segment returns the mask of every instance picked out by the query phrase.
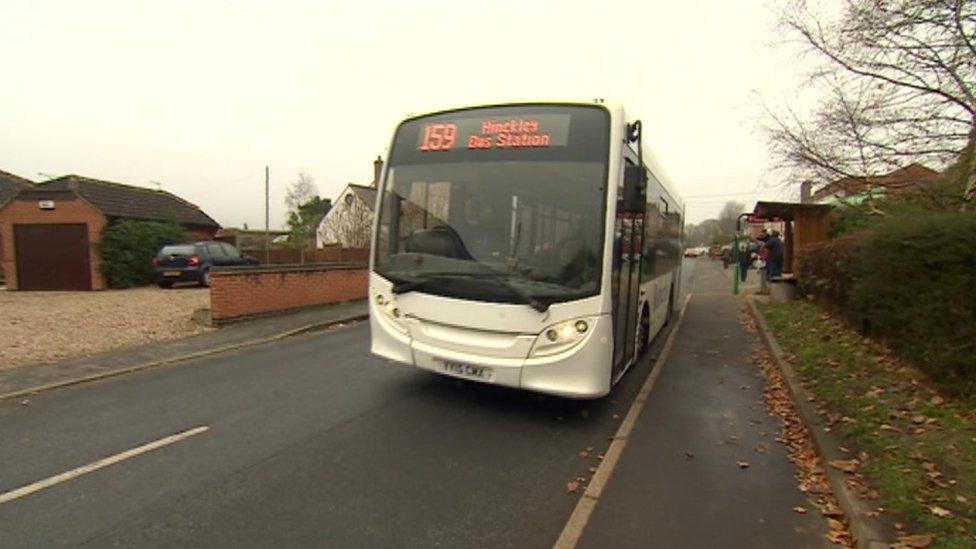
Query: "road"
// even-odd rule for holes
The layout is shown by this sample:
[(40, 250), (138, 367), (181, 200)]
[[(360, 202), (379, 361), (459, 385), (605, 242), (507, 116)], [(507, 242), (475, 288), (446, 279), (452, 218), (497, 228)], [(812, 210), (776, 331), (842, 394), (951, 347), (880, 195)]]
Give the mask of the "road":
[[(0, 542), (4, 547), (117, 546), (162, 547), (203, 546), (492, 546), (547, 547), (554, 542), (576, 503), (579, 494), (567, 494), (566, 483), (595, 466), (649, 370), (663, 336), (605, 400), (571, 401), (457, 381), (386, 362), (368, 355), (368, 328), (362, 324), (37, 395), (27, 401), (0, 403), (0, 494), (194, 427), (207, 426), (204, 432), (0, 505)], [(684, 291), (693, 290), (702, 260), (686, 261)], [(588, 458), (579, 453), (592, 447)]]

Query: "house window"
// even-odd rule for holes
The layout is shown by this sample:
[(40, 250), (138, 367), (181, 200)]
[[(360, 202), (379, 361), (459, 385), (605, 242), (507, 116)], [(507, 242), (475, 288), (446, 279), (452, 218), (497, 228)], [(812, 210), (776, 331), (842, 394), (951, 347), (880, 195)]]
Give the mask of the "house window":
[(344, 202), (347, 207), (351, 207), (353, 202), (353, 195), (350, 193), (344, 196)]

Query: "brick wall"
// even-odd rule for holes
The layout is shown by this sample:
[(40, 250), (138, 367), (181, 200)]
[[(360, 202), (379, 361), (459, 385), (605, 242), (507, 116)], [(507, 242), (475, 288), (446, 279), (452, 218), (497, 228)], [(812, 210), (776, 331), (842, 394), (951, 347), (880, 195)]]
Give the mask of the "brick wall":
[(344, 264), (338, 265), (289, 266), (218, 270), (211, 272), (211, 313), (214, 323), (219, 323), (244, 317), (300, 308), (361, 299), (366, 297), (368, 281), (368, 268), (362, 264)]
[(55, 210), (40, 210), (37, 200), (12, 200), (0, 210), (0, 238), (3, 242), (0, 246), (0, 267), (4, 272), (7, 286), (11, 289), (17, 289), (16, 262), (13, 225), (18, 224), (58, 224), (81, 223), (87, 224), (92, 287), (96, 290), (104, 289), (105, 285), (100, 272), (96, 245), (107, 222), (106, 217), (83, 199), (55, 199)]

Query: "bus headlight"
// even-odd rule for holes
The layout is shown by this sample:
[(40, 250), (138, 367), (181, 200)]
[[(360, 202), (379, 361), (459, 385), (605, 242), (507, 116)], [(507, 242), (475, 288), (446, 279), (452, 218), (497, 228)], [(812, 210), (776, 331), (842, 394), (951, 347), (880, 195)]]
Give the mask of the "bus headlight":
[(536, 339), (531, 352), (531, 356), (544, 356), (558, 353), (570, 349), (584, 340), (593, 321), (592, 319), (573, 319), (547, 327)]
[(402, 333), (407, 333), (406, 327), (402, 326), (399, 321), (401, 314), (400, 310), (396, 307), (395, 303), (391, 300), (386, 299), (383, 295), (378, 294), (375, 299), (376, 307), (390, 326)]

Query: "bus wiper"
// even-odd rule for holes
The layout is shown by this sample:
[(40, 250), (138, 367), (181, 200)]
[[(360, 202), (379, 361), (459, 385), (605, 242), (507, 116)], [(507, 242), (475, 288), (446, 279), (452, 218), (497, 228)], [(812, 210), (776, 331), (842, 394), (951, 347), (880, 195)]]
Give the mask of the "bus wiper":
[(463, 272), (454, 272), (450, 273), (437, 273), (441, 276), (452, 276), (474, 278), (489, 278), (501, 284), (522, 300), (523, 302), (539, 312), (545, 312), (549, 309), (549, 304), (543, 303), (509, 281), (514, 275), (510, 273), (492, 272), (469, 273)]
[(410, 292), (420, 288), (430, 281), (429, 279), (423, 278), (408, 278), (400, 276), (394, 276), (386, 274), (381, 274), (391, 280), (393, 283), (391, 290), (392, 294), (398, 294)]
[(539, 312), (546, 312), (550, 305), (535, 298), (508, 280), (516, 275), (510, 273), (494, 272), (471, 272), (445, 271), (443, 272), (424, 272), (422, 277), (414, 278), (409, 278), (401, 276), (396, 276), (380, 273), (393, 281), (393, 285), (391, 290), (393, 294), (401, 294), (417, 290), (431, 282), (434, 278), (441, 277), (476, 278), (486, 278), (497, 282), (509, 290), (523, 302)]

